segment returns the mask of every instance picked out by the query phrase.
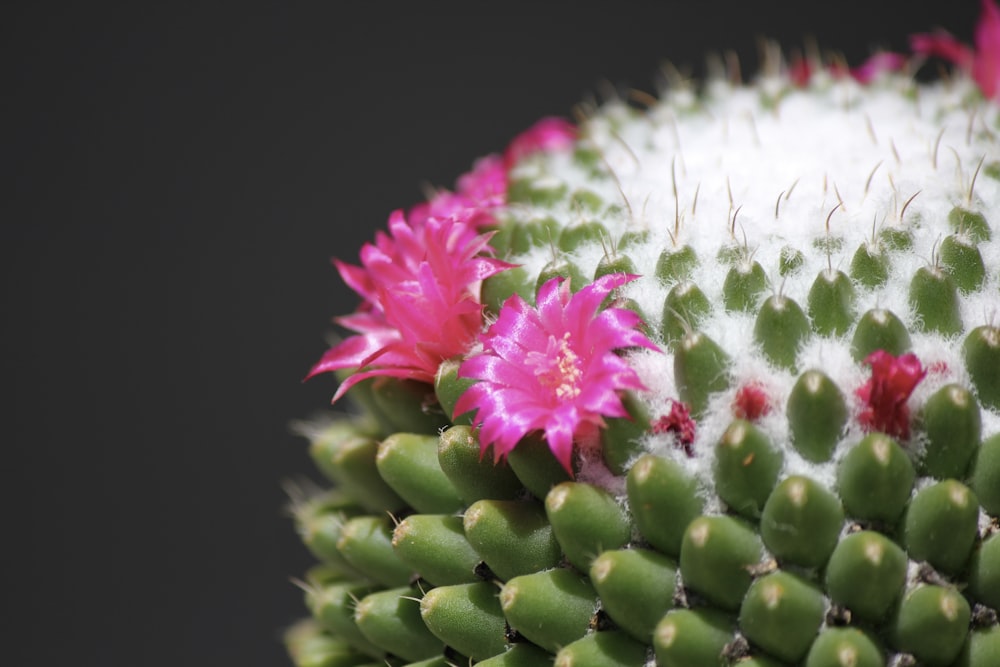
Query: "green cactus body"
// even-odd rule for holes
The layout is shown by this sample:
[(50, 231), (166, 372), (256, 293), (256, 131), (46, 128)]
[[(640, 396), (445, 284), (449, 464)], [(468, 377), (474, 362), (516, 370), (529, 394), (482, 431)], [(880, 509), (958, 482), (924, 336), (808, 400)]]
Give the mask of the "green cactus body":
[(365, 294), (357, 331), (318, 366), (336, 371), (361, 414), (302, 427), (318, 470), (336, 488), (295, 499), (294, 516), (304, 542), (321, 563), (302, 584), (313, 619), (289, 629), (286, 642), (296, 667), (366, 663), (505, 666), (770, 667), (995, 666), (1000, 655), (1000, 405), (1000, 237), (993, 228), (1000, 205), (998, 104), (983, 99), (965, 77), (930, 85), (887, 71), (866, 84), (825, 70), (800, 87), (777, 73), (746, 86), (713, 79), (699, 92), (671, 91), (642, 111), (611, 101), (575, 126), (549, 119), (513, 141), (506, 154), (481, 162), (451, 191), (396, 219), (380, 247), (397, 273), (415, 272), (400, 286), (366, 263), (343, 272)]

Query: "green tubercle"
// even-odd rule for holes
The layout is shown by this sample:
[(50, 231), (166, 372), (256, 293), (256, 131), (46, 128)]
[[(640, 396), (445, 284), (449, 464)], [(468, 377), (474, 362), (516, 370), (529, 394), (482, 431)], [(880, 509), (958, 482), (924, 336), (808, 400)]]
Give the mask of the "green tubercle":
[(647, 549), (621, 549), (605, 551), (593, 561), (589, 570), (590, 579), (601, 598), (603, 611), (623, 630), (637, 640), (649, 644), (654, 630), (662, 616), (673, 607), (673, 599), (676, 588), (676, 563), (658, 552)]
[(770, 654), (788, 663), (795, 663), (804, 658), (819, 630), (824, 618), (825, 606), (822, 592), (804, 579), (787, 572), (777, 571), (755, 580), (747, 592), (739, 611), (739, 627), (748, 640)]
[(727, 516), (702, 516), (691, 522), (686, 530), (682, 544), (679, 563), (685, 587), (704, 597), (714, 605), (724, 610), (733, 612), (738, 609), (752, 581), (750, 569), (759, 563), (763, 554), (763, 545), (754, 529), (747, 522)]
[(665, 615), (654, 631), (653, 642), (657, 664), (661, 667), (717, 667), (724, 663), (722, 656), (726, 646), (733, 640), (734, 630), (730, 617), (717, 611), (701, 608), (703, 609), (673, 609)]
[(372, 643), (361, 633), (354, 618), (354, 609), (358, 600), (378, 590), (375, 584), (353, 581), (347, 581), (318, 586), (312, 586), (306, 589), (306, 603), (317, 623), (337, 637), (344, 640), (360, 653), (375, 658), (384, 657), (384, 651)]
[(778, 479), (783, 463), (783, 454), (771, 441), (765, 433), (752, 423), (745, 420), (735, 420), (728, 427), (716, 447), (713, 474), (717, 494), (734, 511), (746, 517), (754, 519), (758, 518)]
[(610, 630), (589, 634), (565, 646), (557, 653), (553, 667), (632, 667), (645, 664), (647, 657), (647, 647), (620, 631)]
[(412, 514), (398, 523), (393, 531), (392, 545), (398, 557), (417, 572), (421, 578), (436, 586), (470, 583), (477, 581), (475, 569), (481, 558), (465, 537), (462, 517), (452, 515)]
[(645, 451), (641, 441), (650, 428), (650, 416), (645, 405), (633, 391), (621, 392), (621, 399), (628, 416), (606, 418), (605, 428), (601, 429), (600, 436), (604, 462), (615, 475), (625, 475), (633, 461)]
[(898, 520), (910, 498), (910, 494), (915, 478), (915, 470), (908, 456), (894, 440), (882, 433), (871, 433), (850, 449), (841, 461), (837, 473), (838, 492), (848, 516), (893, 525)]
[(463, 502), (467, 505), (484, 498), (497, 499), (514, 499), (523, 492), (523, 487), (506, 461), (494, 462), (492, 451), (482, 452), (476, 431), (467, 425), (456, 425), (442, 432), (439, 439), (437, 450), (438, 464)]
[(421, 618), (421, 591), (411, 587), (399, 587), (371, 594), (359, 600), (355, 613), (355, 619), (360, 630), (370, 642), (403, 659), (413, 662), (432, 658), (440, 654), (444, 647), (443, 642), (431, 633)]
[(984, 440), (979, 448), (973, 467), (970, 483), (972, 488), (977, 495), (982, 506), (988, 514), (996, 518), (1000, 518), (1000, 432)]
[(979, 290), (982, 286), (986, 276), (986, 272), (981, 252), (976, 245), (957, 235), (950, 235), (942, 241), (939, 251), (942, 268), (947, 272), (961, 292), (968, 293)]
[(1000, 625), (982, 629), (975, 629), (971, 632), (961, 652), (955, 662), (953, 667), (993, 667), (1000, 664)]
[(922, 331), (939, 333), (948, 337), (961, 333), (963, 329), (957, 287), (948, 273), (938, 266), (919, 268), (911, 280), (909, 292), (909, 302), (917, 317), (917, 327)]
[(532, 304), (535, 298), (535, 283), (530, 278), (526, 270), (519, 265), (488, 277), (481, 284), (481, 300), (487, 311), (494, 314), (498, 313), (502, 305), (512, 296), (516, 294), (527, 303)]
[(956, 206), (949, 212), (948, 221), (951, 227), (955, 232), (966, 236), (974, 243), (981, 243), (990, 240), (992, 236), (990, 226), (982, 213)]
[(529, 435), (520, 441), (516, 447), (508, 454), (507, 461), (514, 473), (522, 484), (537, 498), (544, 499), (552, 487), (564, 481), (570, 481), (570, 475), (562, 466), (553, 454), (547, 443), (539, 437), (534, 435)]
[(406, 432), (424, 434), (436, 434), (438, 430), (448, 425), (449, 419), (439, 408), (432, 386), (425, 383), (411, 380), (402, 380), (392, 377), (383, 376), (374, 378), (371, 384), (371, 395), (376, 406), (391, 428), (390, 432)]
[(598, 194), (591, 190), (580, 188), (571, 193), (569, 203), (571, 209), (592, 213), (599, 213), (605, 206), (605, 202)]
[(949, 384), (942, 387), (929, 397), (924, 405), (921, 417), (921, 424), (926, 444), (921, 462), (922, 472), (939, 479), (948, 478), (964, 479), (966, 471), (980, 446), (982, 423), (979, 405), (970, 391), (957, 384)]
[(334, 450), (328, 452), (327, 464), (340, 489), (365, 509), (373, 512), (388, 511), (397, 511), (405, 507), (406, 503), (384, 480), (379, 473), (376, 461), (379, 446), (377, 440), (367, 437), (351, 437), (339, 441)]
[(805, 257), (801, 251), (790, 246), (783, 246), (779, 255), (779, 273), (782, 277), (794, 275), (801, 269), (805, 261)]
[(850, 267), (850, 276), (864, 287), (872, 289), (880, 287), (888, 281), (890, 270), (889, 258), (878, 245), (873, 246), (867, 243), (863, 243), (854, 254)]
[(363, 510), (355, 505), (332, 510), (325, 509), (312, 502), (296, 507), (295, 512), (296, 529), (304, 544), (310, 552), (326, 566), (338, 572), (350, 572), (354, 571), (337, 548), (344, 522), (349, 518), (361, 514)]
[(855, 318), (855, 292), (850, 279), (844, 272), (828, 269), (821, 271), (813, 283), (808, 296), (808, 312), (814, 331), (823, 336), (841, 336), (848, 331)]
[(877, 624), (885, 618), (903, 592), (907, 574), (907, 555), (899, 546), (887, 537), (875, 531), (862, 530), (848, 535), (837, 544), (830, 557), (825, 572), (826, 592), (832, 602), (847, 609), (860, 621)]
[(885, 667), (885, 660), (883, 656), (883, 650), (869, 635), (855, 627), (826, 627), (819, 635), (813, 643), (805, 660), (804, 667)]
[(390, 516), (356, 516), (343, 524), (337, 546), (338, 550), (349, 564), (368, 578), (387, 587), (397, 587), (408, 583), (415, 575), (413, 568), (400, 559), (392, 547), (392, 528)]
[(457, 512), (464, 504), (459, 494), (441, 468), (438, 458), (438, 448), (439, 436), (408, 433), (397, 433), (382, 441), (379, 446), (376, 462), (380, 475), (410, 506), (419, 512), (431, 514)]
[(761, 536), (765, 545), (778, 560), (807, 568), (821, 568), (836, 545), (844, 522), (844, 513), (838, 498), (814, 480), (803, 476), (791, 476), (786, 478), (774, 489), (764, 506), (760, 521)]
[(536, 294), (543, 285), (553, 279), (560, 278), (569, 280), (571, 291), (576, 292), (590, 282), (576, 263), (564, 256), (560, 255), (549, 261), (541, 270), (535, 283), (535, 290)]
[(605, 254), (598, 263), (593, 276), (594, 280), (610, 274), (625, 274), (636, 275), (638, 272), (633, 261), (628, 255), (622, 254)]
[(525, 222), (514, 223), (510, 235), (510, 251), (514, 254), (524, 254), (536, 247), (551, 247), (559, 237), (562, 227), (558, 221), (550, 216)]
[(698, 266), (698, 258), (691, 246), (686, 245), (673, 249), (664, 249), (660, 254), (654, 272), (655, 276), (666, 286), (688, 278), (693, 270)]
[(614, 496), (603, 489), (587, 483), (569, 481), (561, 483), (550, 490), (545, 499), (545, 508), (555, 536), (567, 560), (581, 571), (586, 572), (594, 559), (604, 550), (621, 548), (630, 540), (631, 527), (627, 514)]
[(770, 297), (764, 301), (757, 315), (754, 328), (754, 339), (761, 348), (766, 358), (774, 365), (794, 372), (798, 350), (808, 337), (810, 332), (809, 320), (799, 305), (792, 299), (779, 294)]
[(470, 425), (472, 416), (471, 412), (452, 417), (457, 400), (476, 380), (468, 378), (458, 378), (458, 370), (461, 363), (461, 359), (449, 359), (441, 363), (435, 376), (434, 387), (436, 397), (445, 414), (450, 420), (452, 424)]
[(887, 249), (891, 251), (901, 251), (910, 250), (913, 246), (913, 234), (909, 229), (897, 227), (887, 227), (882, 228), (879, 232), (878, 237), (880, 244)]
[(766, 290), (768, 282), (763, 268), (758, 261), (743, 260), (735, 263), (728, 271), (723, 286), (723, 303), (727, 311), (734, 311), (751, 312), (756, 309), (762, 293)]
[(947, 667), (957, 657), (967, 637), (971, 612), (969, 605), (961, 594), (952, 588), (935, 585), (919, 585), (906, 593), (889, 625), (890, 642), (896, 649), (910, 654), (927, 667)]
[(844, 431), (848, 417), (848, 410), (843, 394), (832, 380), (820, 370), (812, 369), (803, 373), (798, 379), (790, 392), (786, 408), (792, 445), (807, 460), (818, 463), (830, 460), (835, 446)]
[(567, 187), (561, 183), (523, 179), (517, 179), (510, 183), (507, 192), (507, 200), (513, 204), (528, 204), (544, 208), (550, 208), (561, 202), (567, 195)]
[(570, 253), (587, 244), (598, 244), (610, 237), (607, 229), (600, 223), (593, 221), (588, 221), (563, 227), (558, 237), (557, 246), (563, 253)]
[(927, 562), (943, 573), (958, 574), (967, 562), (978, 532), (978, 499), (968, 487), (955, 480), (945, 480), (921, 489), (914, 496), (906, 512), (903, 528), (902, 541), (912, 559)]
[(512, 644), (505, 652), (491, 658), (476, 663), (476, 667), (552, 667), (552, 655), (546, 651), (528, 642)]
[(554, 567), (560, 562), (562, 555), (542, 505), (535, 500), (517, 501), (481, 500), (472, 504), (464, 513), (463, 524), (466, 538), (493, 573), (502, 580)]
[(494, 584), (486, 582), (439, 586), (428, 591), (420, 601), (421, 618), (431, 633), (449, 647), (474, 660), (479, 661), (501, 654), (505, 649), (505, 620), (498, 596), (498, 589)]
[(995, 610), (1000, 610), (1000, 533), (993, 533), (979, 544), (970, 561), (968, 575), (968, 587), (967, 592), (971, 599)]
[(339, 637), (331, 636), (315, 623), (307, 620), (296, 624), (285, 633), (284, 641), (295, 667), (354, 667), (369, 661), (369, 657), (355, 650), (350, 644)]
[(558, 652), (560, 648), (581, 638), (586, 634), (597, 606), (598, 596), (586, 578), (568, 569), (557, 568), (513, 578), (504, 585), (500, 594), (500, 603), (510, 626), (539, 646), (553, 653)]
[(669, 349), (673, 350), (689, 330), (696, 329), (698, 325), (711, 310), (711, 304), (707, 297), (695, 283), (684, 280), (676, 283), (669, 292), (664, 302), (661, 321), (662, 337)]
[(891, 310), (876, 308), (868, 311), (862, 315), (855, 329), (852, 340), (851, 349), (852, 355), (856, 361), (861, 362), (874, 351), (881, 349), (897, 357), (911, 350), (911, 339), (905, 325)]
[(681, 400), (689, 405), (693, 414), (696, 418), (701, 416), (707, 407), (709, 396), (713, 393), (726, 389), (729, 385), (728, 370), (730, 362), (729, 357), (718, 344), (706, 335), (697, 331), (686, 335), (677, 346), (674, 355), (674, 369), (675, 381)]
[(986, 406), (995, 410), (1000, 410), (1000, 341), (1000, 327), (989, 325), (975, 327), (968, 335), (963, 344), (964, 359), (979, 400)]
[(639, 531), (655, 548), (671, 557), (678, 557), (681, 549), (682, 540), (689, 523), (701, 514), (704, 508), (704, 501), (696, 480), (686, 473), (678, 463), (663, 457), (648, 454), (638, 459), (629, 471), (626, 478), (629, 507)]

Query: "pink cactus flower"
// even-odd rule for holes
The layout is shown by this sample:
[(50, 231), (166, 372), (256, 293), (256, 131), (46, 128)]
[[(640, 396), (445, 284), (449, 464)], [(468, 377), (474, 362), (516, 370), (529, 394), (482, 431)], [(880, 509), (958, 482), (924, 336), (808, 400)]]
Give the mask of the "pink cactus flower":
[(317, 374), (342, 369), (358, 370), (341, 384), (332, 400), (337, 401), (351, 386), (364, 379), (375, 376), (389, 376), (431, 383), (442, 360), (465, 353), (473, 344), (482, 327), (482, 306), (477, 295), (481, 280), (512, 266), (482, 253), (489, 251), (489, 235), (482, 235), (456, 218), (427, 218), (421, 225), (411, 226), (399, 210), (390, 215), (389, 234), (379, 233), (374, 244), (366, 244), (361, 251), (362, 268), (334, 260), (343, 280), (364, 299), (356, 313), (335, 320), (357, 334), (328, 350), (307, 375), (307, 379)]
[(859, 83), (867, 86), (883, 74), (900, 71), (905, 67), (908, 61), (908, 57), (900, 53), (885, 51), (878, 51), (867, 58), (862, 64), (852, 68), (847, 66), (842, 60), (835, 60), (824, 67), (821, 63), (817, 63), (797, 53), (793, 52), (788, 69), (788, 75), (793, 85), (800, 87), (807, 87), (817, 70), (826, 72), (829, 76), (839, 80), (850, 76)]
[(516, 137), (511, 142), (504, 153), (503, 160), (505, 167), (509, 170), (521, 159), (529, 155), (542, 151), (564, 150), (572, 146), (577, 136), (577, 127), (564, 119), (553, 117), (547, 117), (536, 122), (533, 126)]
[(441, 218), (454, 217), (478, 229), (494, 223), (493, 211), (506, 204), (508, 183), (507, 175), (502, 158), (498, 155), (490, 155), (476, 161), (471, 171), (464, 174), (457, 180), (455, 192), (440, 190), (428, 201), (413, 206), (407, 216), (410, 224), (414, 226), (421, 225), (427, 218), (434, 217)]
[(771, 412), (770, 399), (764, 386), (760, 382), (752, 381), (737, 389), (732, 407), (733, 413), (736, 418), (755, 422)]
[(675, 437), (675, 444), (684, 451), (689, 458), (694, 456), (693, 444), (696, 436), (696, 423), (690, 414), (690, 407), (684, 402), (672, 400), (670, 412), (656, 420), (651, 426), (652, 432), (656, 434), (673, 433)]
[(863, 401), (864, 405), (858, 420), (866, 432), (879, 431), (896, 438), (904, 440), (909, 439), (910, 415), (907, 401), (918, 383), (924, 378), (927, 373), (916, 356), (911, 353), (902, 355), (898, 358), (883, 350), (876, 350), (867, 357), (864, 363), (872, 368), (872, 375), (868, 382), (857, 390), (856, 395)]
[(572, 475), (571, 458), (575, 437), (586, 429), (604, 426), (603, 417), (628, 417), (618, 391), (645, 388), (635, 371), (615, 350), (636, 346), (658, 349), (637, 327), (643, 322), (635, 312), (614, 306), (601, 311), (601, 304), (612, 291), (638, 276), (610, 273), (572, 295), (568, 281), (556, 278), (545, 283), (538, 292), (536, 309), (514, 294), (502, 307), (494, 324), (481, 336), (484, 349), (461, 364), (458, 376), (479, 380), (462, 395), (454, 410), (457, 415), (476, 409), (474, 423), (480, 427), (479, 436), (483, 452), (492, 445), (496, 462), (508, 454), (528, 432), (540, 430), (559, 463)]
[(880, 51), (873, 54), (860, 65), (850, 69), (851, 76), (861, 84), (869, 84), (883, 74), (897, 72), (903, 69), (907, 63), (907, 57), (899, 53), (887, 51)]
[(791, 57), (788, 68), (788, 76), (794, 86), (802, 88), (808, 85), (813, 75), (813, 65), (809, 59), (802, 56), (799, 52), (794, 52)]
[(943, 31), (911, 35), (911, 47), (916, 53), (928, 56), (935, 56), (950, 61), (971, 76), (987, 99), (996, 100), (1000, 94), (1000, 8), (991, 0), (981, 0), (981, 12), (974, 34), (975, 49), (960, 42), (947, 32)]

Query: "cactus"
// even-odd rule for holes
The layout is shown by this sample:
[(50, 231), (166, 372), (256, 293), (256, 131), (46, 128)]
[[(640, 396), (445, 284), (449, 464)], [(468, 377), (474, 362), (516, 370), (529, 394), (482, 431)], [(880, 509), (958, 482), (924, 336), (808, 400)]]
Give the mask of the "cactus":
[(363, 299), (357, 311), (338, 320), (351, 334), (327, 352), (308, 375), (335, 371), (341, 383), (333, 400), (353, 401), (355, 412), (299, 425), (330, 488), (297, 495), (292, 511), (303, 540), (320, 562), (301, 581), (312, 616), (286, 633), (295, 665), (651, 665), (688, 667), (742, 665), (983, 667), (1000, 663), (1000, 238), (994, 227), (1000, 206), (1000, 113), (994, 44), (1000, 37), (1000, 9), (985, 1), (976, 50), (939, 33), (913, 37), (917, 54), (957, 58), (958, 72), (946, 82), (915, 83), (908, 58), (883, 52), (855, 70), (820, 62), (767, 62), (751, 86), (715, 77), (697, 92), (672, 88), (642, 110), (613, 99), (574, 123), (546, 118), (426, 202), (390, 215), (389, 229), (363, 248), (358, 266), (335, 260), (340, 275)]

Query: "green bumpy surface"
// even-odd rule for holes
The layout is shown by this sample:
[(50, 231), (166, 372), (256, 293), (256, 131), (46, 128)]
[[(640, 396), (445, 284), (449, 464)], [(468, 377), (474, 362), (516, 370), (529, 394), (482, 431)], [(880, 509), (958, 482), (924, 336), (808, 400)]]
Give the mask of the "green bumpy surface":
[[(937, 263), (903, 275), (892, 268), (904, 254), (933, 251), (914, 247), (906, 228), (886, 229), (877, 243), (854, 250), (829, 233), (815, 241), (836, 260), (810, 264), (816, 248), (785, 247), (766, 268), (725, 244), (715, 257), (699, 257), (687, 244), (645, 256), (665, 294), (664, 309), (651, 319), (654, 340), (673, 357), (673, 386), (696, 418), (717, 420), (711, 443), (700, 442), (711, 464), (693, 468), (679, 448), (649, 451), (644, 420), (610, 420), (602, 438), (607, 475), (567, 475), (540, 439), (527, 439), (498, 465), (481, 456), (475, 429), (400, 396), (425, 395), (451, 406), (460, 392), (452, 364), (443, 365), (437, 388), (382, 379), (364, 381), (350, 391), (362, 414), (341, 418), (310, 433), (310, 453), (333, 487), (297, 501), (294, 516), (304, 543), (319, 561), (302, 583), (312, 618), (287, 631), (287, 647), (297, 667), (396, 665), (750, 667), (884, 667), (891, 665), (994, 667), (1000, 664), (1000, 534), (1000, 434), (993, 432), (1000, 409), (1000, 330), (995, 322), (963, 320), (962, 299), (990, 290), (999, 305), (997, 266), (984, 265), (978, 249), (993, 241), (990, 213), (954, 207)], [(909, 438), (858, 429), (856, 387), (841, 386), (825, 368), (799, 367), (802, 346), (820, 338), (840, 347), (859, 378), (865, 375), (864, 358), (877, 349), (901, 355), (929, 335), (953, 342), (963, 367), (953, 381), (911, 403)], [(503, 219), (493, 245), (502, 257), (520, 257), (556, 238), (562, 264), (496, 276), (483, 286), (483, 301), (492, 312), (514, 290), (528, 295), (551, 272), (585, 280), (603, 267), (574, 266), (579, 248), (609, 239), (599, 220), (622, 212), (595, 193), (539, 186), (524, 178), (509, 194), (542, 210), (573, 199), (575, 211), (595, 216), (587, 225)], [(782, 422), (782, 440), (752, 420), (719, 411), (719, 395), (734, 390), (733, 357), (698, 326), (706, 317), (731, 313), (759, 351), (762, 366), (790, 388), (768, 418)], [(909, 312), (862, 306), (861, 297), (895, 284)], [(810, 274), (801, 304), (766, 285), (771, 277)], [(712, 285), (690, 281), (704, 262), (732, 263)], [(623, 236), (617, 270), (635, 270)], [(594, 159), (582, 144), (575, 159), (583, 165)]]

